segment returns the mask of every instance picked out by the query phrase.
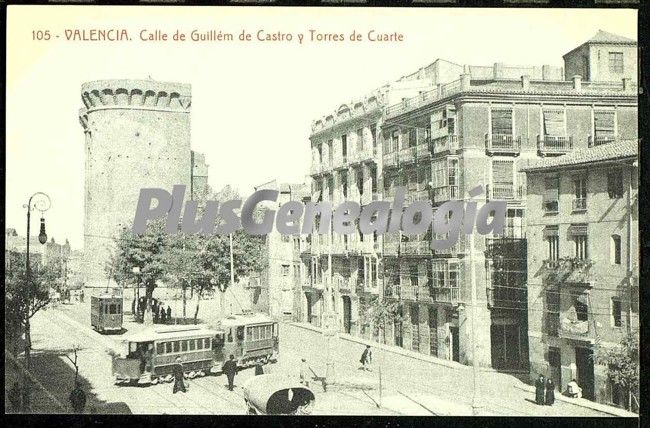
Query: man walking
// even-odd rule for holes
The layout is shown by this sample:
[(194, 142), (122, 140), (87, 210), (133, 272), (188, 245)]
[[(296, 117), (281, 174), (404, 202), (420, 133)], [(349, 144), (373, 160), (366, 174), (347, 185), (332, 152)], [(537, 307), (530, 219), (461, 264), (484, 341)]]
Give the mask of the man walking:
[(176, 360), (176, 364), (173, 367), (173, 373), (175, 381), (174, 383), (173, 392), (175, 395), (179, 390), (185, 393), (186, 389), (184, 382), (184, 371), (181, 358), (179, 356)]
[(364, 370), (370, 371), (370, 370), (369, 366), (372, 361), (372, 353), (370, 349), (370, 345), (366, 345), (366, 349), (364, 350), (360, 359), (360, 361), (362, 365), (361, 369)]
[(545, 380), (544, 376), (540, 374), (535, 384), (535, 400), (536, 404), (540, 405), (544, 405), (545, 403)]
[(228, 389), (233, 392), (234, 384), (234, 378), (237, 372), (237, 364), (234, 359), (234, 355), (231, 354), (228, 361), (225, 362), (222, 368), (223, 373), (226, 374), (228, 381)]
[(166, 312), (166, 318), (168, 322), (171, 322), (171, 318), (172, 312), (171, 308), (168, 304)]

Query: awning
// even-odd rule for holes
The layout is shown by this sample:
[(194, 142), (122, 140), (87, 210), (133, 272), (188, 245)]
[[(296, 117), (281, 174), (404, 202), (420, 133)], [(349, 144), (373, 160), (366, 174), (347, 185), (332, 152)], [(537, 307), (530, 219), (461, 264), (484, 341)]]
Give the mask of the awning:
[(568, 231), (569, 235), (576, 236), (582, 236), (587, 235), (587, 225), (585, 224), (572, 224), (571, 226), (570, 224)]
[(559, 235), (559, 231), (557, 226), (551, 227), (552, 226), (548, 226), (544, 228), (543, 233), (543, 237), (545, 238), (553, 236), (557, 236)]

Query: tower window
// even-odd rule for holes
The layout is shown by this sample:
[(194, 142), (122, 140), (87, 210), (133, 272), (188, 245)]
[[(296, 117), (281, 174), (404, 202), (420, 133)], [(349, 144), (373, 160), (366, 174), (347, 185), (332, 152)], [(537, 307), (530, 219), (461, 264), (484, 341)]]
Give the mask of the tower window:
[(624, 72), (623, 52), (609, 52), (609, 71), (612, 73), (617, 73), (619, 74)]

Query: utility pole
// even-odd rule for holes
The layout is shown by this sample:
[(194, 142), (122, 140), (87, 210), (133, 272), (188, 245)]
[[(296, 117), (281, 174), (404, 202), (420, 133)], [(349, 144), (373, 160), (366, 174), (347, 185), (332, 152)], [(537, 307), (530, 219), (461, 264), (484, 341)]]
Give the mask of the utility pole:
[(477, 291), (475, 265), (474, 252), (474, 233), (469, 233), (469, 255), (470, 271), (471, 293), (471, 322), (472, 358), (473, 385), (472, 406), (472, 412), (475, 417), (479, 414), (479, 408), (478, 401), (479, 397), (478, 390), (480, 383), (478, 379), (479, 371), (478, 355), (477, 348), (478, 348), (476, 331), (477, 305)]

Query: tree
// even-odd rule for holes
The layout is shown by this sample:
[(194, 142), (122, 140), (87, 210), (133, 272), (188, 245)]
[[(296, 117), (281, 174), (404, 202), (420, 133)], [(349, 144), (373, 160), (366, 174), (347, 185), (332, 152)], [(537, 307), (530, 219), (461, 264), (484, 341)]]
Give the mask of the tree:
[[(115, 252), (107, 268), (117, 283), (131, 282), (145, 285), (145, 320), (149, 324), (152, 320), (151, 301), (154, 290), (157, 286), (158, 281), (163, 280), (167, 272), (165, 251), (169, 246), (169, 235), (165, 232), (165, 220), (156, 220), (149, 224), (145, 233), (140, 235), (133, 234), (130, 228), (123, 229), (118, 238)], [(139, 273), (133, 273), (134, 266), (140, 269)]]
[[(24, 342), (24, 352), (27, 371), (31, 366), (31, 320), (35, 314), (48, 305), (50, 301), (49, 284), (55, 283), (60, 280), (61, 270), (54, 266), (42, 265), (38, 263), (31, 263), (29, 271), (16, 269), (5, 272), (5, 321), (6, 335), (10, 340), (10, 350), (17, 355), (19, 340), (23, 332), (25, 337)], [(26, 381), (23, 390), (23, 405), (25, 410), (29, 409), (29, 388)]]
[(369, 326), (373, 329), (373, 335), (379, 336), (381, 332), (382, 343), (386, 344), (386, 338), (385, 334), (386, 326), (398, 322), (403, 322), (405, 319), (402, 313), (402, 306), (400, 302), (390, 302), (385, 300), (381, 301), (376, 297), (374, 297), (361, 307), (361, 320), (362, 324)]
[(627, 409), (639, 409), (639, 337), (638, 332), (631, 332), (623, 338), (617, 346), (613, 347), (598, 346), (596, 349), (595, 358), (598, 364), (607, 366), (607, 374), (611, 382), (623, 388), (628, 393), (628, 398)]

